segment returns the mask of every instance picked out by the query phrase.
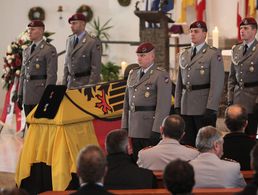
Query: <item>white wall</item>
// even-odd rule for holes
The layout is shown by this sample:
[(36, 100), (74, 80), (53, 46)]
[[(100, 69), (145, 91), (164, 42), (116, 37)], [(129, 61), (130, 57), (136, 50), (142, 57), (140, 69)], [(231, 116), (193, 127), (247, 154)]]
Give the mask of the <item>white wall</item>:
[[(112, 17), (111, 23), (114, 27), (109, 32), (111, 36), (109, 40), (120, 41), (139, 41), (139, 21), (138, 17), (134, 15), (135, 4), (136, 0), (132, 0), (131, 5), (127, 7), (121, 7), (116, 0), (43, 0), (1, 0), (0, 13), (0, 24), (1, 28), (0, 45), (0, 73), (2, 76), (2, 70), (3, 58), (5, 54), (7, 45), (17, 37), (26, 27), (29, 21), (28, 16), (29, 9), (34, 6), (40, 6), (45, 9), (46, 15), (45, 23), (47, 32), (49, 31), (57, 33), (51, 37), (55, 40), (51, 43), (56, 46), (58, 52), (64, 50), (66, 37), (71, 33), (69, 25), (67, 21), (68, 17), (73, 14), (80, 5), (85, 4), (89, 5), (93, 9), (94, 17), (100, 16), (99, 17), (102, 24)], [(221, 37), (232, 38), (237, 36), (236, 19), (236, 0), (207, 0), (207, 6), (206, 18), (209, 30), (213, 29), (215, 25), (219, 28)], [(103, 58), (104, 62), (109, 60), (118, 64), (122, 61), (130, 63), (136, 62), (135, 52), (136, 46), (124, 45), (116, 45), (110, 44), (107, 52), (108, 56)], [(63, 62), (64, 56), (60, 56), (59, 61), (58, 80), (60, 81), (62, 76)], [(194, 9), (188, 9), (188, 23), (192, 22), (195, 18)], [(57, 11), (59, 5), (62, 5), (64, 10), (63, 15), (63, 20), (59, 20), (59, 15)], [(0, 92), (0, 109), (2, 106), (5, 92), (1, 87)], [(173, 13), (173, 19), (177, 19), (179, 12), (179, 6), (175, 6)], [(171, 54), (171, 59), (170, 61), (174, 63), (174, 54)], [(142, 4), (144, 0), (139, 0)], [(184, 39), (188, 42), (188, 38)], [(179, 2), (180, 0), (175, 1)]]

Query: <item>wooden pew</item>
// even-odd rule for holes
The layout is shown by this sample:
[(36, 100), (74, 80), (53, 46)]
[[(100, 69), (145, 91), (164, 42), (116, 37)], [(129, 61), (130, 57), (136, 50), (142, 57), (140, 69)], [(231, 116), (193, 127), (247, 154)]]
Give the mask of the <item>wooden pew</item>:
[[(112, 193), (118, 195), (169, 195), (169, 192), (165, 189), (140, 189), (138, 190), (108, 190)], [(231, 195), (242, 190), (241, 188), (223, 188), (217, 189), (219, 188), (212, 188), (208, 189), (194, 189), (193, 191), (193, 195)], [(70, 194), (75, 191), (50, 191), (42, 193), (39, 195), (66, 195)]]
[[(164, 188), (163, 177), (163, 171), (153, 171), (153, 172), (157, 179), (158, 183), (158, 188)], [(246, 183), (250, 183), (252, 180), (254, 172), (253, 170), (248, 170), (246, 171), (241, 171), (242, 174), (246, 182)]]

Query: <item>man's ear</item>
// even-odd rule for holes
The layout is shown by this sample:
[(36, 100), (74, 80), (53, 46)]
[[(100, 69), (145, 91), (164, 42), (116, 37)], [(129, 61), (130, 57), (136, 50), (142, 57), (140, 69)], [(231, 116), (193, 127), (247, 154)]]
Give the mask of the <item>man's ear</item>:
[(164, 127), (162, 126), (160, 126), (160, 131), (161, 135), (162, 135), (164, 131)]

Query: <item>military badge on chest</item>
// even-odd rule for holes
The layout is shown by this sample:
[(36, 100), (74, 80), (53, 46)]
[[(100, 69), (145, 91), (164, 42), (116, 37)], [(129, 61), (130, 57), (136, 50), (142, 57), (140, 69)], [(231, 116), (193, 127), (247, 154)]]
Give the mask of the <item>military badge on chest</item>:
[(249, 70), (250, 72), (254, 72), (255, 68), (254, 67), (254, 63), (252, 61), (250, 67), (249, 65)]
[(145, 98), (149, 98), (151, 94), (150, 90), (152, 85), (152, 83), (146, 83), (145, 88), (146, 86), (146, 90), (144, 94)]

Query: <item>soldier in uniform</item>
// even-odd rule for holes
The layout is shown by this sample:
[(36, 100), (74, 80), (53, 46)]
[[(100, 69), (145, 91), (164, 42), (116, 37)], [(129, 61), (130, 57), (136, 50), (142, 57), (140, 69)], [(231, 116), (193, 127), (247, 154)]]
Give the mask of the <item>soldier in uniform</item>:
[(71, 16), (68, 21), (70, 23), (73, 34), (68, 37), (66, 44), (66, 54), (65, 59), (63, 81), (63, 85), (65, 85), (69, 88), (80, 88), (88, 84), (95, 84), (100, 81), (101, 63), (101, 42), (94, 36), (85, 31), (86, 23), (86, 18), (82, 13), (78, 13)]
[(199, 129), (204, 126), (209, 125), (216, 126), (217, 113), (224, 84), (224, 67), (221, 54), (221, 51), (216, 48), (212, 47), (205, 43), (205, 41), (207, 34), (207, 27), (205, 22), (201, 21), (196, 21), (190, 25), (190, 32), (192, 47), (185, 48), (180, 54), (179, 59), (179, 72), (176, 85), (175, 96), (175, 112), (182, 115), (186, 123), (185, 134), (180, 143), (195, 146), (195, 140)]
[(127, 85), (124, 102), (124, 111), (122, 117), (122, 128), (128, 130), (128, 136), (131, 138), (133, 150), (133, 156), (136, 161), (138, 156), (138, 151), (147, 146), (157, 144), (160, 139), (159, 127), (161, 126), (162, 121), (169, 113), (171, 105), (171, 83), (169, 75), (163, 68), (156, 66), (154, 62), (155, 58), (155, 47), (150, 43), (146, 42), (139, 45), (136, 51), (140, 67), (131, 70), (127, 81)]
[(243, 42), (233, 46), (232, 49), (232, 62), (228, 80), (228, 105), (235, 104), (239, 104), (243, 105), (246, 109), (248, 114), (248, 124), (245, 130), (247, 134), (255, 139), (256, 134), (257, 130), (258, 116), (258, 57), (258, 43), (255, 37), (257, 30), (257, 23), (255, 19), (250, 17), (251, 18), (244, 18), (240, 25), (240, 35)]
[(225, 160), (220, 159), (223, 153), (223, 141), (222, 132), (211, 126), (207, 126), (200, 129), (197, 135), (196, 142), (196, 146), (198, 150), (202, 153), (189, 163), (193, 166), (195, 175), (195, 188), (243, 188), (246, 184), (243, 176), (240, 171), (240, 165), (239, 163), (229, 159)]
[(56, 84), (57, 76), (57, 55), (56, 48), (52, 45), (44, 40), (43, 37), (45, 27), (43, 22), (38, 20), (33, 20), (28, 25), (28, 29), (29, 37), (32, 42), (30, 46), (23, 51), (23, 59), (20, 78), (19, 82), (18, 93), (18, 105), (22, 110), (22, 104), (24, 104), (24, 109), (26, 117), (37, 103), (38, 104), (45, 89), (47, 85), (52, 84)]

